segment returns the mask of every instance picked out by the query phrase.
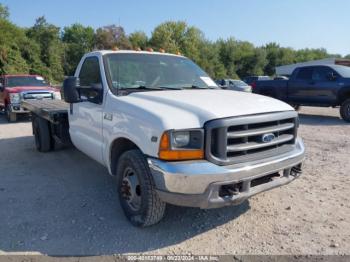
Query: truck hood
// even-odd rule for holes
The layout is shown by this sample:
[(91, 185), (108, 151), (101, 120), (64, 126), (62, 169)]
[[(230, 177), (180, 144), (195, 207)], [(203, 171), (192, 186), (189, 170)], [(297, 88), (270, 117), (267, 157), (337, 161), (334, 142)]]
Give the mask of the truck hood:
[(206, 121), (221, 118), (266, 113), (273, 112), (295, 110), (287, 104), (278, 100), (269, 97), (248, 93), (229, 90), (220, 90), (215, 89), (211, 90), (185, 90), (163, 91), (153, 91), (133, 93), (123, 98), (141, 110), (134, 113), (141, 114), (143, 110), (161, 118), (165, 128), (187, 128), (202, 127)]
[(20, 86), (16, 87), (6, 88), (6, 90), (10, 93), (19, 93), (25, 91), (56, 91), (56, 89), (52, 87), (48, 86), (42, 86), (38, 87), (32, 86)]

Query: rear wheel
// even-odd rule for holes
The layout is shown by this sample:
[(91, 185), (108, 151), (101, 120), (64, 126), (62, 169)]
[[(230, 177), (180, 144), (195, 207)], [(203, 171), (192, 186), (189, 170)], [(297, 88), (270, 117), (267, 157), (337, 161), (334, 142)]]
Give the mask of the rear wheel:
[(52, 150), (54, 146), (50, 133), (49, 124), (47, 120), (38, 117), (34, 117), (33, 122), (33, 128), (35, 140), (35, 145), (37, 150), (41, 152), (48, 152)]
[(124, 153), (120, 158), (118, 162), (117, 175), (117, 183), (120, 202), (124, 212), (129, 221), (134, 225), (140, 227), (146, 227), (158, 223), (164, 215), (166, 204), (161, 200), (157, 194), (151, 173), (145, 158), (141, 151), (137, 150), (131, 150)]
[(16, 122), (17, 120), (17, 114), (13, 112), (12, 111), (11, 107), (9, 106), (7, 106), (5, 110), (6, 117), (8, 122)]
[(348, 100), (345, 100), (342, 104), (340, 108), (340, 114), (343, 120), (347, 122), (350, 122), (350, 99), (346, 99)]

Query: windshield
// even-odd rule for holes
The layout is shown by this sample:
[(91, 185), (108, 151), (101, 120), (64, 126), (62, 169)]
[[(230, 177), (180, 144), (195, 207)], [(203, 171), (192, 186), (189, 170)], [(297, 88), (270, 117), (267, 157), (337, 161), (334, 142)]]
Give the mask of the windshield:
[(232, 81), (235, 86), (239, 86), (243, 87), (244, 86), (248, 86), (246, 83), (240, 80), (232, 80)]
[(350, 78), (350, 67), (344, 66), (336, 66), (334, 67), (339, 74), (343, 77), (346, 78)]
[(42, 78), (44, 77), (36, 76), (10, 76), (12, 77), (7, 77), (6, 86), (7, 87), (29, 86), (36, 86), (34, 87), (41, 86), (48, 86), (48, 85), (44, 79)]
[(182, 57), (168, 55), (135, 53), (128, 53), (124, 54), (121, 53), (117, 54), (109, 54), (105, 56), (106, 74), (111, 86), (114, 90), (119, 89), (129, 90), (138, 89), (142, 89), (142, 91), (149, 89), (153, 90), (158, 89), (162, 90), (169, 89), (203, 88), (218, 88), (215, 83), (205, 72), (189, 59)]
[(268, 76), (260, 76), (259, 75), (258, 80), (270, 80), (272, 79)]

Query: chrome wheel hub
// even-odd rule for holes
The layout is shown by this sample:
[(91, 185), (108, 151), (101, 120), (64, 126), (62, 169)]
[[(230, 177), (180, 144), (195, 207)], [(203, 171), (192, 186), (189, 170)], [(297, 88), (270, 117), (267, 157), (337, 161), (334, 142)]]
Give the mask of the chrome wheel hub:
[(141, 189), (138, 178), (135, 172), (132, 168), (128, 167), (129, 168), (126, 168), (123, 174), (123, 178), (122, 182), (121, 189), (122, 196), (123, 198), (132, 210), (136, 211), (140, 209), (141, 205)]

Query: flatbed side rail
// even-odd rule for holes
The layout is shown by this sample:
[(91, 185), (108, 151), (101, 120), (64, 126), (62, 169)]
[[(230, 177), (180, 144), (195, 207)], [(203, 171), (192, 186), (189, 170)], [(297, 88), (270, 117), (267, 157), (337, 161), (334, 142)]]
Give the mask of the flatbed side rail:
[(69, 108), (69, 104), (62, 100), (34, 100), (30, 101), (23, 101), (22, 104), (23, 108), (24, 108), (41, 117), (55, 124), (59, 121), (60, 118), (67, 115), (68, 113)]

